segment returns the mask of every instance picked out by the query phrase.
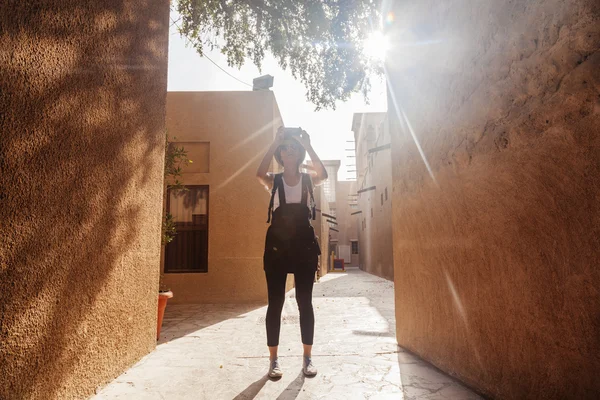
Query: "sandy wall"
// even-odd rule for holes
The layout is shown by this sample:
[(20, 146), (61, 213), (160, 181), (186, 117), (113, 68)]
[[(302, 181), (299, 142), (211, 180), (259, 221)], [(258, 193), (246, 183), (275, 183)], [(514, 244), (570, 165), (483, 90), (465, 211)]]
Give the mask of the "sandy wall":
[(0, 358), (0, 399), (57, 399), (86, 398), (97, 386), (106, 383), (154, 348), (158, 289), (168, 33), (168, 2), (153, 1), (142, 7), (131, 1), (60, 1), (11, 3), (0, 12), (0, 158)]
[[(351, 240), (358, 240), (358, 236), (357, 217), (350, 214), (356, 210), (351, 208), (349, 202), (349, 194), (356, 194), (356, 181), (338, 181), (336, 189), (336, 219), (337, 225), (334, 226), (340, 231), (337, 235), (338, 241), (338, 246), (347, 246), (351, 253)], [(347, 260), (346, 266), (358, 267), (358, 256), (350, 254), (351, 258)]]
[(392, 193), (391, 150), (388, 146), (391, 142), (386, 113), (356, 113), (353, 120), (353, 128), (356, 146), (357, 182), (358, 191), (374, 187), (376, 189), (361, 192), (357, 198), (359, 209), (361, 213), (351, 216), (357, 220), (359, 243), (359, 265), (362, 270), (389, 280), (394, 280), (394, 272), (392, 242)]
[[(596, 1), (500, 1), (394, 2), (396, 21), (388, 27), (395, 44), (387, 63), (391, 84), (388, 97), (393, 116), (394, 247), (398, 343), (492, 397), (507, 399), (540, 398), (599, 398), (600, 384), (597, 378), (600, 360), (600, 114), (600, 4)], [(430, 166), (429, 172), (413, 138), (413, 134)]]
[[(208, 273), (165, 273), (163, 277), (164, 284), (174, 292), (173, 303), (251, 303), (264, 304), (267, 300), (267, 291), (263, 265), (264, 242), (267, 228), (267, 215), (270, 193), (260, 185), (256, 178), (256, 171), (278, 128), (283, 123), (272, 91), (243, 91), (239, 92), (169, 92), (167, 96), (167, 125), (170, 135), (180, 142), (210, 142), (209, 173), (189, 173), (184, 170), (182, 181), (187, 185), (209, 185), (208, 224)], [(288, 276), (288, 289), (292, 288), (293, 276)], [(191, 160), (195, 163), (202, 160)]]

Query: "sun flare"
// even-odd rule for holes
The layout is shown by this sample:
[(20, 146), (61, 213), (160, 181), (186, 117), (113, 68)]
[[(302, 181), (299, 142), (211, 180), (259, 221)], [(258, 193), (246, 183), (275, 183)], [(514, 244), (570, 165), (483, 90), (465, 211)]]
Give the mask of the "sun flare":
[(363, 51), (365, 55), (369, 58), (376, 60), (384, 60), (387, 52), (390, 47), (389, 38), (379, 31), (376, 31), (371, 33), (363, 43)]

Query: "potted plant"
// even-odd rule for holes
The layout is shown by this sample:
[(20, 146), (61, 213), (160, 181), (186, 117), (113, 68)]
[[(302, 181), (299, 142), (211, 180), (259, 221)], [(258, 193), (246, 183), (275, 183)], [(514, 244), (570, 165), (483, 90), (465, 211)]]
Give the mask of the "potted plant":
[[(166, 196), (166, 189), (177, 190), (188, 190), (180, 180), (182, 172), (182, 167), (193, 162), (187, 158), (187, 153), (183, 147), (176, 147), (170, 140), (167, 132), (166, 137), (164, 172), (165, 183), (164, 192)], [(173, 292), (166, 285), (164, 281), (164, 272), (161, 270), (159, 284), (158, 308), (157, 325), (157, 341), (160, 336), (160, 332), (168, 299), (173, 297)], [(173, 240), (176, 234), (176, 226), (173, 216), (167, 211), (165, 206), (163, 213), (161, 239), (161, 245), (164, 247)]]
[(168, 289), (159, 289), (158, 305), (157, 328), (157, 341), (159, 338), (163, 320), (166, 307), (168, 299), (173, 297), (173, 292)]

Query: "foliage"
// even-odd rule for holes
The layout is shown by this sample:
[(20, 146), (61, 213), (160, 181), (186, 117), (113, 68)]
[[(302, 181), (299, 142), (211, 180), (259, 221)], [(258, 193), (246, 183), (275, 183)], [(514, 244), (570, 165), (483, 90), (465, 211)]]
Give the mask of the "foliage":
[[(171, 142), (167, 133), (166, 138), (165, 153), (164, 170), (165, 186), (170, 188), (172, 191), (187, 190), (181, 179), (183, 167), (193, 162), (187, 158), (187, 152), (183, 146), (179, 147), (175, 146), (175, 144)], [(163, 246), (169, 243), (173, 240), (176, 233), (175, 224), (173, 217), (170, 213), (165, 211), (163, 216), (161, 241)]]
[(166, 211), (163, 218), (162, 227), (162, 238), (161, 242), (163, 246), (171, 242), (176, 234), (176, 226), (174, 220), (173, 215), (167, 212)]
[(179, 28), (181, 34), (189, 39), (198, 53), (202, 55), (205, 49), (220, 49), (227, 58), (229, 66), (240, 68), (248, 57), (260, 69), (266, 51), (271, 52), (283, 69), (289, 68), (294, 78), (299, 79), (307, 88), (307, 99), (316, 105), (317, 110), (323, 107), (334, 108), (336, 100), (347, 100), (353, 92), (362, 91), (366, 97), (370, 87), (369, 76), (373, 72), (381, 72), (381, 65), (372, 62), (363, 52), (364, 41), (370, 33), (379, 29), (381, 0), (178, 0), (177, 10), (181, 17)]
[(193, 162), (187, 158), (187, 152), (183, 146), (179, 147), (175, 146), (175, 144), (169, 140), (168, 134), (166, 135), (165, 154), (164, 173), (165, 183), (173, 190), (187, 190), (180, 180), (182, 175), (182, 168)]

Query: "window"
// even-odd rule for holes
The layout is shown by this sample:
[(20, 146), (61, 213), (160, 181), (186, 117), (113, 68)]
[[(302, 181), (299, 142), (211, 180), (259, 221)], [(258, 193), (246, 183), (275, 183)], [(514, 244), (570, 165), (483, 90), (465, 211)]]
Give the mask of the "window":
[(358, 251), (358, 241), (351, 241), (351, 246), (352, 254), (354, 255), (359, 254)]
[(165, 257), (165, 273), (188, 272), (207, 272), (208, 268), (208, 204), (209, 186), (187, 186), (188, 190), (182, 190), (174, 191), (168, 188), (167, 195), (167, 211), (172, 214), (176, 230), (176, 234), (173, 240), (166, 246)]
[(370, 211), (371, 219), (373, 216), (373, 210), (371, 207)]
[(384, 200), (384, 196), (382, 192), (381, 197), (381, 205), (383, 205)]
[(387, 202), (388, 198), (388, 190), (386, 186), (385, 191), (385, 199)]

